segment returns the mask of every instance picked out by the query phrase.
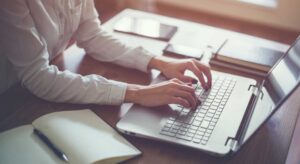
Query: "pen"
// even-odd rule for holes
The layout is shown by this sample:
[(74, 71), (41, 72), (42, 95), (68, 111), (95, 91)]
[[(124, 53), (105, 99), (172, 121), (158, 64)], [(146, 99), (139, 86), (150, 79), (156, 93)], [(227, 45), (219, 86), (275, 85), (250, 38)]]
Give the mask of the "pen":
[(68, 160), (67, 156), (52, 143), (42, 132), (36, 129), (34, 129), (34, 133), (53, 151), (59, 158), (65, 161), (69, 161)]

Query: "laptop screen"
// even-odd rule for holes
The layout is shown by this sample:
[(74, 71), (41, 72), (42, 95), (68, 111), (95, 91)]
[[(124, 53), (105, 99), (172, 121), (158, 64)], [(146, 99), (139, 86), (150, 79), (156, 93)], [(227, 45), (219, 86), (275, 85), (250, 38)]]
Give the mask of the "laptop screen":
[(249, 137), (269, 116), (276, 108), (292, 91), (300, 82), (300, 36), (293, 45), (289, 49), (285, 55), (273, 68), (269, 73), (264, 82), (261, 90), (261, 94), (260, 94), (254, 109), (243, 141), (246, 141)]
[(268, 76), (265, 85), (267, 88), (272, 94), (272, 99), (274, 102), (274, 104), (278, 104), (287, 94), (291, 92), (292, 89), (296, 86), (299, 81), (300, 75), (300, 39), (297, 39), (296, 43), (289, 49), (286, 55), (273, 69)]

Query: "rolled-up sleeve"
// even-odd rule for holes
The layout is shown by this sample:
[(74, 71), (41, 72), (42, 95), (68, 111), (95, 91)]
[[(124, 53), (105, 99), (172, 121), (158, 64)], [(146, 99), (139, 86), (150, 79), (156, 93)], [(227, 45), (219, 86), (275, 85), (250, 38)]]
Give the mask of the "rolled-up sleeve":
[(149, 62), (154, 55), (150, 53), (141, 47), (130, 47), (122, 43), (122, 42), (115, 38), (110, 34), (103, 30), (100, 25), (100, 21), (98, 18), (98, 14), (94, 6), (93, 0), (86, 0), (83, 5), (83, 10), (79, 27), (77, 31), (76, 39), (79, 46), (85, 49), (88, 54), (92, 57), (100, 61), (111, 62), (127, 67), (137, 69), (141, 71), (147, 72), (147, 69)]
[(13, 0), (11, 1), (5, 1), (0, 8), (0, 43), (4, 53), (12, 64), (23, 86), (24, 86), (34, 94), (39, 97), (48, 100), (58, 102), (78, 103), (83, 104), (89, 103), (94, 104), (104, 104), (117, 105), (123, 103), (127, 84), (125, 83), (109, 80), (101, 76), (95, 75), (82, 76), (68, 71), (59, 71), (55, 65), (49, 65), (49, 53), (47, 50), (47, 44), (44, 38), (39, 33), (35, 26), (34, 22), (26, 5), (24, 0)]

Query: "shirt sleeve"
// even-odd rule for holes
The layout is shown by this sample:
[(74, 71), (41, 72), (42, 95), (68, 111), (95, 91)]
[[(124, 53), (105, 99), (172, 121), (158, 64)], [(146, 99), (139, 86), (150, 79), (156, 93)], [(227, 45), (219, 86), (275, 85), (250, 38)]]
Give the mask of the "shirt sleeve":
[(83, 48), (86, 50), (87, 54), (96, 59), (100, 61), (108, 62), (112, 62), (125, 67), (134, 68), (145, 72), (149, 71), (147, 69), (149, 62), (154, 55), (150, 53), (141, 47), (135, 47), (137, 48), (130, 47), (124, 44), (120, 41), (112, 36), (102, 29), (100, 25), (100, 21), (98, 18), (98, 14), (95, 8), (93, 0), (85, 0), (83, 6), (82, 15), (79, 27), (77, 31), (76, 39), (78, 46)]
[(4, 53), (12, 64), (17, 73), (18, 77), (22, 84), (24, 86), (34, 94), (39, 97), (48, 100), (58, 102), (78, 103), (105, 104), (115, 105), (123, 103), (127, 84), (125, 83), (109, 80), (97, 75), (82, 76), (68, 71), (59, 71), (55, 65), (49, 65), (49, 54), (47, 50), (47, 44), (44, 38), (39, 33), (35, 27), (34, 22), (26, 5), (24, 0), (16, 0), (10, 1), (9, 0), (3, 2), (0, 7), (0, 43)]

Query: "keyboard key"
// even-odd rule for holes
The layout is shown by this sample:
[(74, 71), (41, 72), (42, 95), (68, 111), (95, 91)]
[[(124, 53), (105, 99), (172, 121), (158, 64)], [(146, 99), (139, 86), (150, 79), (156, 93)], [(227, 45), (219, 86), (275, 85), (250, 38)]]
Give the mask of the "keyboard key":
[(175, 135), (176, 134), (171, 132), (165, 131), (161, 131), (160, 134), (169, 136), (174, 137)]
[(204, 136), (205, 137), (209, 137), (211, 135), (209, 133), (205, 133)]
[(182, 135), (177, 135), (176, 133), (176, 138), (182, 139), (187, 141), (191, 141), (192, 139), (193, 138), (188, 136)]
[(206, 130), (206, 134), (207, 133), (211, 134), (212, 132), (212, 130), (208, 130), (210, 129)]
[(186, 133), (186, 136), (191, 137), (195, 136), (194, 135), (194, 133)]
[(210, 108), (210, 109), (215, 110), (217, 110), (218, 106), (219, 105), (212, 105)]
[(212, 118), (213, 117), (205, 117), (204, 120), (210, 122)]
[(213, 118), (214, 119), (218, 119), (220, 117), (218, 115), (214, 115)]
[(205, 101), (209, 103), (211, 103), (215, 100), (211, 99), (206, 99)]
[(209, 106), (203, 106), (200, 108), (200, 112), (202, 110), (208, 110), (209, 108)]
[(219, 104), (221, 101), (220, 99), (214, 99), (213, 101)]
[(217, 107), (223, 109), (225, 106), (224, 105), (220, 105)]
[(201, 141), (201, 139), (195, 138), (193, 140), (194, 143), (200, 143)]
[(176, 122), (178, 121), (174, 122), (174, 125), (177, 126), (181, 126), (183, 124), (180, 122)]
[(206, 133), (202, 131), (198, 131), (197, 130), (196, 135), (201, 136), (202, 136)]
[(202, 117), (202, 119), (205, 115), (202, 113), (198, 113), (197, 117)]
[(210, 121), (212, 122), (216, 122), (215, 123), (219, 120), (214, 118)]
[(212, 109), (210, 109), (209, 108), (208, 113), (215, 114), (216, 110)]
[(200, 123), (203, 119), (203, 117), (195, 117), (196, 122), (197, 121), (200, 121)]
[(217, 99), (222, 99), (222, 96), (217, 95), (216, 98)]
[(163, 126), (162, 131), (169, 131), (170, 129), (170, 127), (164, 127)]
[(174, 129), (172, 128), (168, 131), (171, 133), (177, 133), (178, 129)]
[(199, 121), (194, 121), (192, 125), (197, 126), (197, 127), (200, 126), (201, 122)]
[(186, 133), (188, 129), (183, 127), (181, 127), (178, 131), (177, 133), (184, 134)]
[(211, 119), (214, 115), (215, 114), (209, 113), (206, 114), (207, 117), (211, 117)]
[(174, 125), (173, 124), (172, 129), (177, 130), (181, 127), (180, 126), (176, 126)]
[[(214, 102), (213, 101), (212, 106), (213, 106), (217, 108), (219, 104), (220, 103)], [(212, 108), (212, 107), (211, 106), (211, 108)]]
[(180, 129), (180, 130), (177, 131), (177, 134), (181, 135), (185, 135), (186, 133), (186, 131)]
[(192, 129), (188, 129), (188, 132), (191, 133), (195, 134), (196, 132), (196, 130)]
[(196, 131), (200, 131), (205, 132), (206, 130), (206, 128), (198, 127), (200, 128)]
[(174, 122), (174, 120), (167, 120), (166, 123), (169, 124), (173, 124)]
[(190, 128), (190, 129), (195, 130), (199, 129), (198, 128), (198, 126), (191, 125)]
[(207, 143), (207, 141), (206, 140), (202, 140), (201, 143), (202, 145), (206, 145)]
[(201, 124), (202, 129), (203, 128), (207, 128), (209, 124), (209, 122), (205, 120), (203, 120)]
[(208, 141), (209, 138), (204, 136), (202, 139), (202, 141)]

